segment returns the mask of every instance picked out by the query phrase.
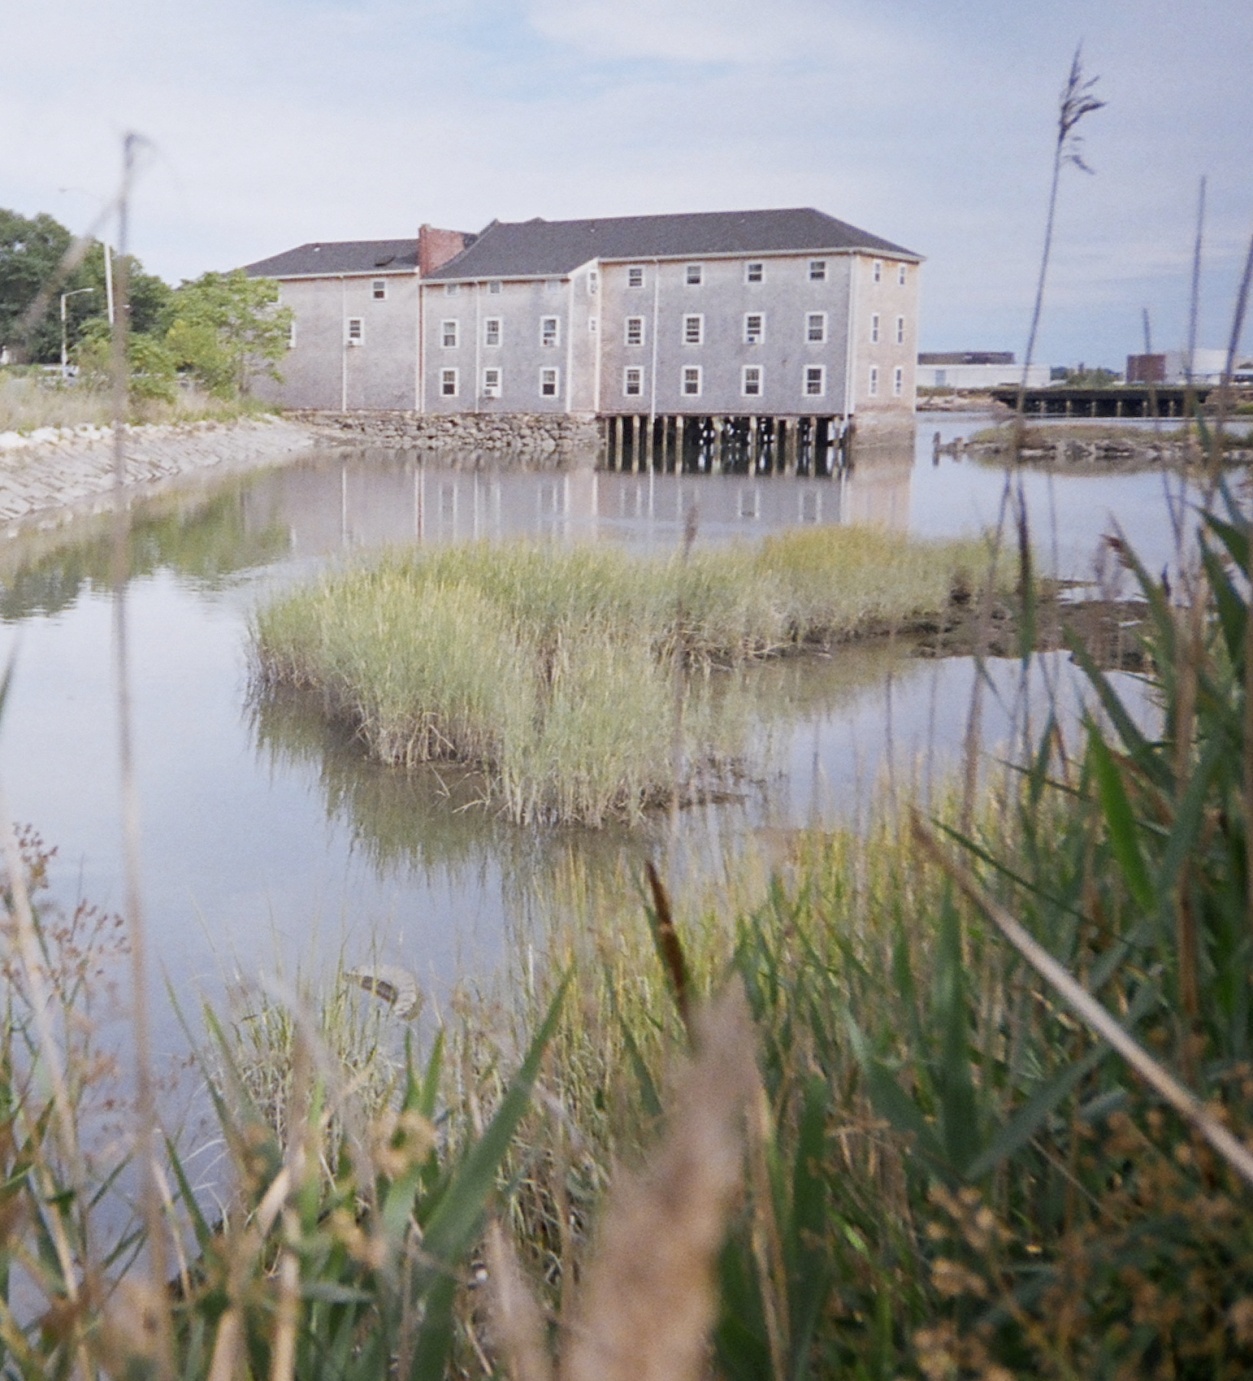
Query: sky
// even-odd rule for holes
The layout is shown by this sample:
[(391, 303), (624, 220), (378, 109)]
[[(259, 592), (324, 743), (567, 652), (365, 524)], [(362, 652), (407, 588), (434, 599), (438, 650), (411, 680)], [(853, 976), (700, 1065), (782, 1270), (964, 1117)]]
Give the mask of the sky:
[(308, 241), (406, 237), (422, 222), (473, 232), (489, 222), (810, 205), (924, 255), (920, 348), (1024, 351), (1039, 268), (1061, 90), (1077, 46), (1104, 106), (1079, 125), (1088, 173), (1064, 167), (1037, 361), (1120, 367), (1143, 346), (1146, 307), (1155, 350), (1185, 344), (1201, 179), (1206, 179), (1198, 345), (1224, 347), (1253, 226), (1253, 4), (1244, 0), (746, 0), (101, 0), (0, 0), (0, 205), (27, 215), (47, 211), (78, 232), (92, 225), (118, 185), (124, 134), (144, 137), (130, 221), (130, 246), (147, 268), (172, 282), (247, 263)]

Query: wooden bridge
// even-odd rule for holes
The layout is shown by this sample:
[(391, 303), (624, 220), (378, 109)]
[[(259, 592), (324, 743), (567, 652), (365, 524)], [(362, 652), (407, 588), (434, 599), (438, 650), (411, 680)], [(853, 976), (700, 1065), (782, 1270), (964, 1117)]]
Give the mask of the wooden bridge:
[[(1028, 415), (1102, 418), (1183, 417), (1205, 403), (1212, 389), (1209, 385), (1162, 385), (1111, 385), (1100, 387), (1081, 387), (1059, 386), (1028, 388), (1024, 393), (1024, 412)], [(1015, 385), (991, 389), (993, 398), (1012, 407), (1017, 407), (1018, 389)]]

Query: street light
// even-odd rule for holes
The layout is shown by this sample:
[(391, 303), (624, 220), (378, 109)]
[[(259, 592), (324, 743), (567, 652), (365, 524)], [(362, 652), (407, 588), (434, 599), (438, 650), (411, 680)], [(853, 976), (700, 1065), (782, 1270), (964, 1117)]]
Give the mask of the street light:
[(92, 286), (60, 294), (61, 348), (60, 362), (62, 379), (68, 379), (67, 324), (66, 301), (73, 296), (96, 291)]

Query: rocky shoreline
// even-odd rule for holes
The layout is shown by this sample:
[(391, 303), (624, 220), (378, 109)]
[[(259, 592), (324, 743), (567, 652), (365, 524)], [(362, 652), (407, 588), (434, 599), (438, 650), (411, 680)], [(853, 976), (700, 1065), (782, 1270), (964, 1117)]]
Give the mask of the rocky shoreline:
[[(41, 428), (29, 434), (0, 433), (0, 538), (11, 538), (24, 531), (57, 527), (78, 517), (105, 512), (113, 506), (114, 440), (111, 429), (91, 426), (69, 428)], [(227, 422), (213, 421), (131, 427), (126, 432), (126, 489), (128, 500), (150, 496), (183, 477), (208, 472), (215, 474), (286, 463), (324, 444), (313, 430), (292, 421), (267, 416)]]
[[(1167, 434), (1145, 429), (1141, 432), (1096, 432), (1085, 436), (1082, 432), (1029, 428), (1024, 432), (1021, 446), (1016, 447), (1011, 426), (998, 427), (996, 434), (960, 437), (943, 444), (936, 438), (933, 452), (1005, 465), (1010, 463), (1108, 473), (1160, 467), (1189, 468), (1202, 464), (1210, 457), (1197, 437), (1174, 430)], [(1228, 434), (1221, 452), (1224, 465), (1253, 465), (1253, 433), (1249, 434), (1248, 444), (1231, 444), (1242, 439), (1241, 431)]]

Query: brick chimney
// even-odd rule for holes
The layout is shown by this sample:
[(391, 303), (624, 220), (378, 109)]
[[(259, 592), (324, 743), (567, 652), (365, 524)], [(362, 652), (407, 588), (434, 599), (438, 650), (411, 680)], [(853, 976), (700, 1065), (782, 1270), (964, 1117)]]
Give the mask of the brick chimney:
[(473, 238), (471, 234), (436, 228), (424, 223), (418, 231), (418, 264), (420, 277), (425, 277), (442, 267), (462, 251)]

